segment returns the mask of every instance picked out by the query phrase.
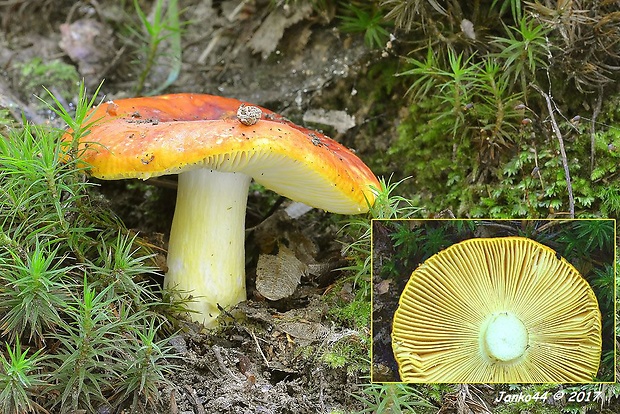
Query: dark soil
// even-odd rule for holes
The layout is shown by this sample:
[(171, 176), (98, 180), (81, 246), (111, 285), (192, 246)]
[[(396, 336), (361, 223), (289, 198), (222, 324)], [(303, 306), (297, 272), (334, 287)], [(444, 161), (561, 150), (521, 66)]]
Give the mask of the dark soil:
[[(351, 394), (353, 384), (359, 381), (356, 375), (349, 375), (343, 369), (329, 369), (308, 357), (300, 355), (300, 343), (327, 343), (338, 335), (334, 332), (327, 332), (328, 328), (317, 322), (304, 321), (301, 326), (292, 320), (286, 323), (287, 313), (276, 315), (263, 305), (250, 302), (240, 305), (239, 311), (246, 315), (240, 322), (238, 313), (236, 317), (237, 321), (225, 327), (216, 336), (199, 332), (173, 337), (173, 343), (184, 359), (173, 385), (163, 390), (169, 397), (170, 404), (162, 412), (275, 413), (306, 412), (332, 412), (338, 410), (350, 410), (357, 406)], [(311, 306), (296, 313), (305, 314), (312, 311)], [(319, 299), (315, 297), (312, 303), (317, 303)]]

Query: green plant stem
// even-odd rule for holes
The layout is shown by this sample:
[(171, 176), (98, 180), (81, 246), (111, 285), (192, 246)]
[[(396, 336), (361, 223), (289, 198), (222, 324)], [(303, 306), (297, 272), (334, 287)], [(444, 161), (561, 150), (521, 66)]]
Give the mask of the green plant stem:
[(142, 92), (147, 78), (154, 64), (157, 53), (159, 43), (158, 41), (154, 41), (149, 44), (145, 66), (143, 70), (139, 75), (138, 82), (136, 88), (136, 92), (139, 96)]
[(181, 71), (182, 61), (181, 28), (179, 18), (178, 4), (177, 0), (169, 0), (167, 10), (168, 28), (171, 32), (170, 37), (170, 48), (172, 52), (170, 58), (172, 67), (166, 81), (152, 91), (152, 95), (159, 94), (177, 79)]
[(136, 94), (141, 94), (151, 71), (156, 64), (161, 55), (160, 48), (161, 44), (164, 40), (169, 39), (171, 52), (171, 68), (167, 78), (162, 84), (152, 90), (150, 94), (158, 94), (176, 80), (180, 72), (181, 66), (181, 30), (180, 26), (178, 4), (177, 0), (157, 0), (153, 5), (153, 12), (150, 17), (147, 17), (140, 7), (138, 1), (134, 0), (134, 5), (142, 26), (143, 35), (137, 35), (147, 43), (145, 58), (145, 65), (138, 78), (136, 88)]

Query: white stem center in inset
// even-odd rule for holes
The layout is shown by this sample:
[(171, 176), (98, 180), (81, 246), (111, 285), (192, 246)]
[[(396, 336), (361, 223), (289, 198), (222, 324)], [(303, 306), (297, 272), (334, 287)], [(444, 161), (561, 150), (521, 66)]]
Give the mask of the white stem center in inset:
[(492, 316), (487, 325), (482, 338), (487, 355), (493, 360), (508, 362), (516, 359), (520, 357), (524, 354), (528, 344), (528, 333), (526, 328), (522, 321), (512, 313), (506, 312), (502, 312)]

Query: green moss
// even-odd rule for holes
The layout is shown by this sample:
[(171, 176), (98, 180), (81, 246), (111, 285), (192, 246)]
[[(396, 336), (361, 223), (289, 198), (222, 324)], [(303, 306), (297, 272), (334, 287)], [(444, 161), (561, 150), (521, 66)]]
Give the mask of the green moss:
[[(331, 307), (328, 313), (330, 317), (342, 326), (358, 329), (366, 327), (369, 325), (371, 309), (371, 305), (366, 295), (358, 294), (360, 296), (349, 302), (341, 300), (337, 300), (335, 306)], [(357, 292), (364, 292), (367, 290), (363, 287)]]
[[(566, 181), (556, 140), (546, 138), (537, 127), (523, 126), (518, 127), (516, 122), (509, 123), (520, 132), (511, 135), (508, 146), (500, 146), (493, 150), (481, 146), (480, 138), (472, 134), (477, 120), (468, 120), (458, 138), (453, 137), (454, 117), (444, 115), (442, 119), (432, 112), (442, 104), (435, 98), (427, 98), (410, 106), (408, 115), (399, 126), (399, 139), (389, 151), (392, 165), (400, 164), (413, 178), (408, 184), (411, 192), (416, 191), (421, 199), (420, 203), (430, 211), (449, 209), (458, 216), (502, 218), (517, 217), (541, 217), (568, 211), (569, 204)], [(599, 131), (595, 133), (594, 169), (590, 171), (591, 147), (587, 128), (582, 126), (575, 127), (568, 122), (562, 123), (576, 211), (580, 217), (601, 216), (616, 216), (620, 210), (620, 189), (617, 178), (620, 155), (620, 129), (605, 122), (596, 125)]]
[(380, 48), (384, 47), (389, 37), (388, 27), (392, 24), (384, 18), (385, 11), (375, 2), (341, 2), (341, 8), (343, 9), (342, 13), (339, 17), (340, 21), (340, 29), (345, 32), (354, 33), (363, 33), (365, 44), (370, 48)]
[[(130, 406), (136, 413), (157, 404), (157, 390), (167, 382), (165, 375), (174, 368), (164, 360), (174, 357), (165, 340), (160, 339), (159, 330), (166, 321), (154, 311), (159, 288), (151, 282), (156, 269), (151, 266), (151, 255), (138, 238), (130, 236), (122, 224), (108, 211), (91, 201), (89, 191), (92, 185), (87, 182), (71, 144), (61, 141), (65, 131), (25, 124), (23, 128), (12, 128), (7, 139), (0, 139), (0, 245), (0, 312), (3, 316), (3, 336), (13, 344), (28, 344), (28, 352), (16, 345), (7, 346), (8, 359), (0, 358), (0, 394), (4, 396), (0, 412), (26, 411), (28, 407), (51, 412), (95, 411), (99, 405)], [(87, 111), (95, 100), (87, 100), (81, 88), (75, 115), (71, 116), (64, 107), (53, 108), (73, 129), (78, 139), (88, 123)], [(45, 359), (36, 358), (45, 349)]]
[(59, 60), (52, 60), (48, 62), (44, 62), (41, 58), (37, 57), (25, 63), (18, 65), (20, 73), (20, 85), (23, 94), (28, 95), (44, 96), (45, 92), (44, 87), (53, 88), (55, 93), (66, 100), (72, 100), (80, 78), (74, 66), (65, 63)]
[(332, 368), (339, 368), (346, 367), (347, 372), (350, 374), (362, 372), (367, 372), (369, 356), (368, 354), (369, 350), (369, 337), (362, 338), (357, 336), (349, 336), (349, 337), (341, 339), (328, 347), (328, 349), (324, 349), (320, 357), (321, 362)]

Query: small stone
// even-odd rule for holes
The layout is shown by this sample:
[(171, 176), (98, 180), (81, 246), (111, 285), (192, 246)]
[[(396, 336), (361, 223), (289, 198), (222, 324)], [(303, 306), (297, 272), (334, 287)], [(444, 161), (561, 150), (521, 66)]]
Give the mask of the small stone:
[(186, 354), (188, 351), (187, 345), (185, 339), (180, 335), (176, 335), (171, 337), (170, 337), (168, 343), (173, 347), (176, 352), (182, 355)]

